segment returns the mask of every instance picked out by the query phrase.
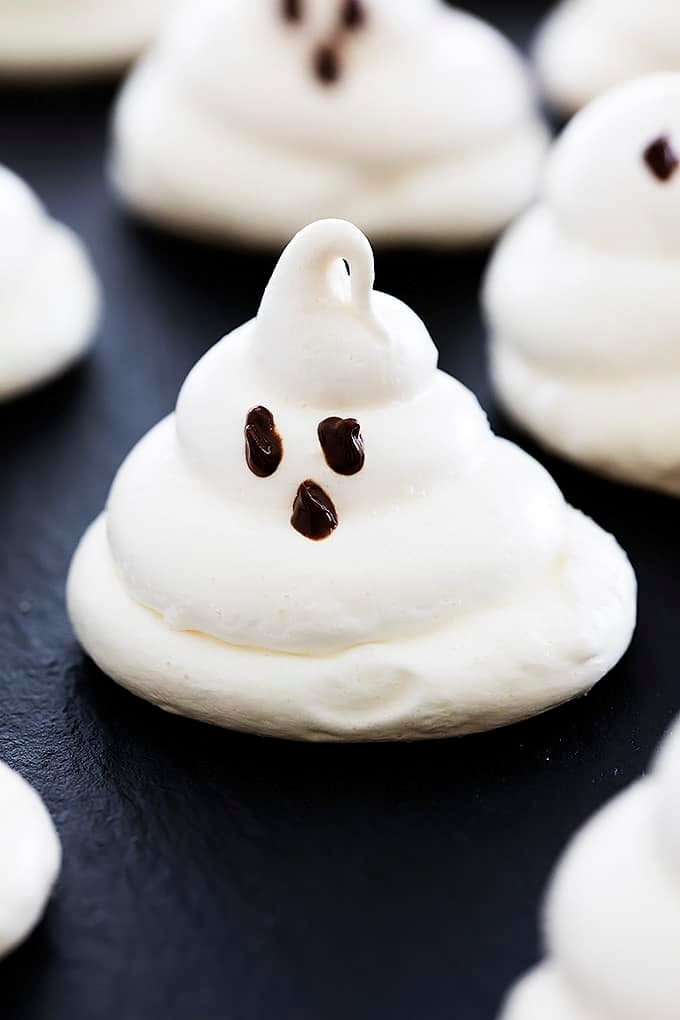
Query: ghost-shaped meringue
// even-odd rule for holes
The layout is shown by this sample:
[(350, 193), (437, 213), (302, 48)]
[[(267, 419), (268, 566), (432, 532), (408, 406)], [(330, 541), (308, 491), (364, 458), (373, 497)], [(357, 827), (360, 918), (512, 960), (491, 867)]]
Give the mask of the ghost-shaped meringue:
[(436, 737), (496, 727), (546, 709), (592, 687), (624, 653), (635, 623), (635, 579), (628, 560), (612, 538), (568, 505), (545, 469), (517, 447), (494, 436), (473, 394), (436, 367), (437, 352), (422, 321), (398, 299), (373, 291), (373, 256), (366, 238), (350, 223), (331, 219), (304, 228), (286, 248), (265, 291), (257, 317), (220, 341), (191, 371), (175, 410), (134, 448), (116, 476), (105, 512), (84, 535), (69, 572), (68, 606), (76, 634), (95, 662), (117, 682), (164, 708), (232, 728), (294, 738), (347, 740)]
[(115, 113), (114, 178), (121, 196), (139, 213), (166, 226), (193, 234), (278, 246), (308, 222), (326, 216), (341, 216), (356, 222), (375, 242), (470, 243), (492, 239), (533, 197), (547, 141), (524, 63), (507, 40), (485, 23), (435, 0), (236, 0), (199, 0), (184, 7), (126, 84)]
[(34, 194), (23, 181), (7, 169), (0, 165), (0, 400), (16, 396), (58, 375), (81, 357), (92, 340), (99, 321), (100, 305), (99, 286), (83, 245), (71, 230), (50, 218)]
[(0, 78), (23, 79), (55, 79), (118, 73), (151, 41), (177, 0), (0, 0)]
[(537, 37), (535, 53), (540, 76), (551, 102), (565, 113), (573, 113), (610, 88), (647, 73), (680, 70), (680, 6), (676, 0), (562, 0), (544, 24)]
[(651, 775), (640, 781), (612, 801), (576, 836), (557, 868), (547, 899), (544, 921), (548, 958), (526, 978), (510, 994), (500, 1020), (677, 1020), (680, 997), (680, 969), (677, 962), (680, 943), (680, 724), (666, 742)]
[(621, 86), (595, 101), (572, 121), (551, 155), (541, 202), (511, 227), (494, 256), (484, 291), (491, 334), (492, 369), (499, 398), (512, 417), (552, 450), (611, 477), (680, 494), (680, 306), (677, 299), (677, 277), (680, 270), (680, 72), (647, 76)]
[(0, 957), (6, 955), (27, 937), (40, 920), (59, 872), (61, 861), (61, 845), (50, 816), (40, 797), (26, 781), (0, 761)]

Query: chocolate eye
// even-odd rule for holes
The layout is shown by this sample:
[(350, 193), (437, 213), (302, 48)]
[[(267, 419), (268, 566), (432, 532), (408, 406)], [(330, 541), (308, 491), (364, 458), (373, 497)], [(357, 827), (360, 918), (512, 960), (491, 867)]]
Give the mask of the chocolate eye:
[(366, 20), (366, 12), (360, 0), (344, 0), (341, 16), (341, 24), (346, 28), (350, 30), (358, 29), (364, 25)]
[(318, 427), (318, 438), (328, 466), (338, 474), (349, 476), (358, 473), (364, 465), (365, 459), (364, 445), (359, 422), (352, 418), (344, 419), (337, 417), (329, 417), (321, 422)]
[(644, 153), (644, 159), (648, 167), (658, 180), (666, 183), (673, 176), (680, 163), (678, 156), (669, 138), (664, 135), (654, 140), (647, 148)]
[(281, 8), (283, 19), (293, 22), (299, 22), (303, 20), (303, 0), (281, 0)]
[(248, 412), (244, 431), (245, 439), (245, 455), (247, 464), (252, 473), (259, 477), (268, 477), (274, 474), (281, 462), (283, 454), (283, 448), (281, 439), (276, 429), (274, 418), (272, 414), (266, 407), (256, 406)]

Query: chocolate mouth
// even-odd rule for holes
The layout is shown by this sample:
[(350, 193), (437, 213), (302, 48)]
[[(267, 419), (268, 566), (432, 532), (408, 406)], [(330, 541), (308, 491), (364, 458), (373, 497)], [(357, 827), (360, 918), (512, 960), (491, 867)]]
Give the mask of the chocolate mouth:
[(331, 498), (324, 489), (312, 480), (308, 479), (299, 485), (292, 509), (291, 524), (300, 534), (309, 539), (319, 541), (328, 538), (338, 525), (338, 518), (336, 509)]

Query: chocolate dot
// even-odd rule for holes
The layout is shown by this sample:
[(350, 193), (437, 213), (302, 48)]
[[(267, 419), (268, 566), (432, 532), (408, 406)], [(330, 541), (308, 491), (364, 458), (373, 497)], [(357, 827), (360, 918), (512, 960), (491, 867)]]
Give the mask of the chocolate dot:
[(293, 22), (300, 22), (303, 18), (303, 0), (282, 0), (281, 8), (284, 19)]
[(365, 459), (364, 445), (359, 422), (352, 418), (344, 419), (337, 417), (329, 417), (321, 422), (318, 427), (318, 438), (328, 466), (338, 474), (348, 476), (358, 473), (364, 465)]
[(314, 58), (314, 67), (317, 78), (324, 84), (333, 84), (339, 79), (341, 71), (339, 56), (334, 48), (329, 45), (324, 45), (318, 48)]
[(282, 460), (283, 448), (281, 439), (276, 429), (272, 413), (266, 407), (258, 406), (250, 410), (247, 416), (244, 432), (245, 438), (245, 456), (249, 469), (258, 477), (268, 477), (274, 474)]
[(660, 136), (647, 147), (644, 154), (645, 162), (653, 174), (662, 182), (667, 182), (673, 176), (679, 165), (680, 161), (670, 140), (667, 136)]
[(344, 27), (350, 30), (354, 30), (364, 26), (366, 19), (366, 12), (360, 0), (345, 0), (342, 10), (341, 17), (341, 22)]
[(326, 539), (335, 529), (338, 525), (338, 519), (335, 507), (330, 497), (317, 483), (308, 479), (299, 486), (293, 505), (291, 524), (301, 535), (315, 541)]

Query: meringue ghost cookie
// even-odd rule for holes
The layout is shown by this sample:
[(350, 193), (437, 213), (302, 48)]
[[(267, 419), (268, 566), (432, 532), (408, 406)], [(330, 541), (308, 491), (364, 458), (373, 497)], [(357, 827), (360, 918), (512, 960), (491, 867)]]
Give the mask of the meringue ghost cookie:
[(53, 78), (115, 73), (123, 69), (150, 41), (177, 0), (0, 0), (0, 77), (19, 78)]
[(84, 536), (71, 567), (67, 590), (70, 615), (80, 642), (100, 667), (122, 685), (168, 710), (238, 729), (304, 739), (379, 739), (436, 737), (495, 727), (530, 715), (588, 690), (622, 655), (631, 637), (635, 614), (635, 579), (627, 559), (611, 537), (566, 504), (548, 473), (517, 447), (494, 437), (474, 396), (436, 366), (437, 352), (421, 320), (405, 304), (373, 290), (373, 257), (366, 238), (348, 222), (323, 220), (301, 231), (285, 250), (266, 290), (257, 317), (222, 340), (194, 368), (181, 391), (176, 412), (153, 429), (130, 454), (115, 478), (106, 511)]
[(28, 186), (5, 167), (0, 166), (0, 400), (15, 396), (52, 378), (72, 365), (84, 352), (91, 342), (98, 324), (100, 306), (99, 285), (81, 242), (68, 228), (52, 220)]
[(536, 45), (536, 61), (546, 92), (554, 105), (566, 113), (574, 112), (611, 87), (650, 72), (680, 70), (680, 7), (675, 0), (564, 0), (548, 18), (538, 35)]
[(40, 920), (60, 869), (61, 857), (60, 843), (52, 821), (39, 795), (15, 772), (0, 761), (0, 957), (8, 953), (27, 937)]
[(508, 999), (501, 1020), (677, 1020), (680, 997), (680, 971), (677, 966), (680, 929), (680, 728), (675, 726), (650, 777), (639, 782), (617, 798), (589, 823), (571, 844), (558, 868), (546, 901), (545, 922), (548, 960), (521, 982)]
[(498, 395), (511, 416), (548, 447), (574, 461), (616, 478), (680, 495), (680, 353), (677, 342), (680, 320), (676, 281), (680, 265), (680, 73), (649, 76), (614, 90), (577, 116), (556, 145), (550, 160), (542, 200), (510, 229), (493, 258), (485, 288), (485, 304), (491, 332), (491, 365)]
[(375, 242), (467, 243), (489, 240), (532, 199), (546, 148), (547, 132), (537, 114), (530, 80), (521, 58), (499, 33), (471, 16), (449, 8), (438, 0), (259, 0), (202, 0), (184, 7), (126, 84), (115, 113), (113, 178), (123, 198), (141, 214), (168, 227), (198, 235), (278, 246), (314, 218), (341, 215), (358, 223)]

